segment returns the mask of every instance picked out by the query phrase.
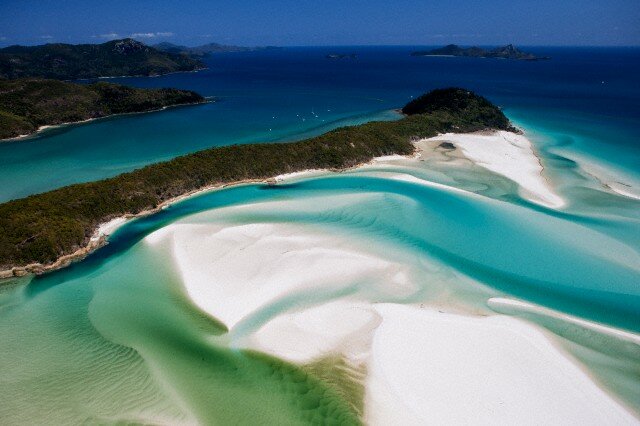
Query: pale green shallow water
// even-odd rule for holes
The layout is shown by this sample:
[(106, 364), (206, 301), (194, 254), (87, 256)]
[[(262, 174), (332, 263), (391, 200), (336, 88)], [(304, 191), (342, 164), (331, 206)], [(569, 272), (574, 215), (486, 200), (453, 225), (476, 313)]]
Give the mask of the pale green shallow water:
[[(196, 309), (184, 294), (181, 279), (167, 250), (141, 242), (146, 235), (171, 223), (282, 223), (299, 225), (301, 234), (307, 229), (348, 240), (388, 259), (406, 259), (416, 289), (398, 298), (372, 287), (366, 296), (371, 302), (462, 302), (487, 312), (486, 298), (498, 295), (513, 296), (609, 325), (640, 333), (640, 266), (637, 262), (640, 237), (640, 202), (604, 192), (595, 182), (579, 174), (574, 164), (555, 156), (545, 156), (545, 165), (569, 205), (565, 211), (548, 210), (520, 198), (514, 183), (477, 167), (451, 169), (437, 163), (428, 169), (376, 167), (344, 174), (319, 177), (276, 186), (247, 185), (209, 193), (180, 202), (156, 215), (131, 222), (112, 236), (110, 244), (82, 262), (58, 272), (33, 279), (20, 279), (1, 288), (0, 299), (0, 389), (3, 395), (0, 417), (5, 424), (111, 423), (115, 422), (237, 424), (356, 423), (361, 420), (361, 401), (343, 386), (348, 380), (326, 378), (337, 373), (327, 366), (324, 371), (290, 364), (268, 356), (227, 347), (224, 326)], [(640, 397), (640, 355), (636, 348), (549, 319), (528, 316), (558, 335), (560, 340), (589, 370), (600, 383), (636, 410)], [(278, 313), (309, 303), (308, 295), (276, 305), (245, 325), (250, 332)], [(403, 173), (476, 192), (480, 197), (389, 178), (389, 172)], [(246, 205), (240, 214), (218, 214), (216, 209)], [(319, 301), (341, 296), (326, 291), (312, 294)], [(345, 195), (354, 197), (351, 203), (334, 201)], [(367, 290), (367, 281), (352, 284)]]

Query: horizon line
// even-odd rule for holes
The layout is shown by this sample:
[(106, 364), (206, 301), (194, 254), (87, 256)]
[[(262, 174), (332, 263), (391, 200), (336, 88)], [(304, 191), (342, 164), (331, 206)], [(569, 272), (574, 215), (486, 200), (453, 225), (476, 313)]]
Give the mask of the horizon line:
[(360, 43), (356, 44), (272, 44), (257, 45), (240, 43), (212, 41), (193, 45), (177, 41), (174, 42), (166, 40), (159, 41), (156, 43), (149, 43), (148, 40), (141, 40), (134, 37), (122, 37), (95, 43), (85, 42), (47, 41), (43, 43), (6, 43), (0, 42), (0, 48), (16, 46), (39, 46), (51, 44), (67, 44), (71, 45), (92, 44), (102, 44), (117, 40), (132, 39), (140, 42), (148, 46), (152, 46), (164, 42), (187, 47), (197, 47), (209, 44), (217, 44), (225, 46), (233, 46), (254, 48), (258, 47), (297, 48), (316, 48), (333, 47), (338, 48), (345, 47), (428, 47), (454, 45), (463, 46), (470, 46), (487, 47), (512, 45), (520, 47), (545, 47), (558, 48), (564, 47), (571, 48), (640, 48), (640, 44), (525, 44), (521, 44), (516, 42), (488, 43), (460, 43), (446, 42), (433, 44), (423, 43), (385, 43), (379, 44), (375, 43), (365, 44)]

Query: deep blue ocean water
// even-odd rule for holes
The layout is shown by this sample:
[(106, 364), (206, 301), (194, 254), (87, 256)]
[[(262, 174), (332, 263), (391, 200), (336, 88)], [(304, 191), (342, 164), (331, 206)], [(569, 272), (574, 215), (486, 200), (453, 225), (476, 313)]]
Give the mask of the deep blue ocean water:
[[(413, 97), (437, 87), (462, 86), (478, 92), (504, 108), (507, 114), (519, 124), (564, 137), (578, 151), (603, 158), (607, 162), (635, 174), (640, 168), (640, 91), (640, 48), (526, 48), (536, 54), (551, 56), (552, 60), (535, 62), (482, 59), (409, 56), (418, 47), (318, 47), (297, 48), (217, 55), (207, 60), (210, 69), (196, 73), (175, 74), (154, 78), (121, 78), (109, 80), (140, 87), (175, 87), (194, 90), (206, 96), (215, 97), (216, 102), (205, 105), (172, 109), (163, 112), (111, 118), (90, 123), (50, 130), (37, 137), (0, 144), (0, 202), (70, 184), (108, 177), (152, 163), (212, 146), (300, 139), (335, 127), (376, 119), (396, 119), (392, 109), (399, 108)], [(329, 53), (357, 53), (358, 59), (329, 60), (324, 57)]]

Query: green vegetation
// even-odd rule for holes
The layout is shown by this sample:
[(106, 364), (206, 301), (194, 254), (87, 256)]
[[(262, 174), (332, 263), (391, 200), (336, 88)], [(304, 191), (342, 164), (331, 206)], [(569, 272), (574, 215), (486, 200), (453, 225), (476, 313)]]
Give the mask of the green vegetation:
[(532, 61), (550, 59), (549, 57), (539, 57), (532, 54), (521, 51), (511, 44), (488, 50), (475, 46), (466, 48), (451, 44), (446, 46), (428, 51), (417, 51), (412, 53), (412, 56), (458, 56), (465, 57), (488, 58), (508, 59), (525, 60)]
[(0, 270), (36, 262), (47, 264), (86, 245), (96, 226), (103, 222), (127, 213), (135, 214), (156, 207), (162, 202), (202, 187), (251, 179), (266, 179), (280, 174), (315, 168), (341, 169), (369, 161), (374, 157), (395, 154), (410, 154), (415, 150), (411, 140), (429, 137), (445, 132), (469, 132), (489, 128), (510, 129), (508, 121), (501, 111), (485, 99), (463, 89), (448, 89), (434, 92), (416, 100), (414, 106), (406, 107), (411, 115), (394, 122), (374, 122), (358, 126), (340, 128), (320, 136), (295, 143), (245, 145), (214, 148), (190, 154), (101, 181), (74, 185), (22, 199), (0, 204)]
[(120, 76), (151, 76), (183, 71), (192, 71), (206, 68), (205, 64), (198, 60), (185, 55), (161, 51), (132, 39), (123, 39), (100, 44), (83, 44), (79, 45), (61, 44), (50, 44), (35, 46), (11, 46), (0, 50), (0, 77), (9, 78), (39, 77), (66, 80)]
[(498, 129), (507, 129), (511, 131), (517, 131), (510, 124), (505, 115), (495, 106), (485, 98), (477, 95), (470, 91), (459, 88), (446, 88), (444, 89), (436, 89), (413, 100), (403, 107), (402, 112), (407, 115), (424, 114), (428, 114), (439, 111), (446, 111), (450, 113), (463, 116), (472, 121), (470, 124), (480, 127), (488, 127)]
[(102, 82), (88, 85), (84, 85), (54, 80), (28, 79), (6, 80), (0, 78), (0, 139), (10, 138), (35, 132), (40, 126), (74, 122), (116, 114), (151, 111), (174, 105), (199, 103), (204, 102), (204, 98), (193, 92), (174, 89), (138, 89), (110, 83)]

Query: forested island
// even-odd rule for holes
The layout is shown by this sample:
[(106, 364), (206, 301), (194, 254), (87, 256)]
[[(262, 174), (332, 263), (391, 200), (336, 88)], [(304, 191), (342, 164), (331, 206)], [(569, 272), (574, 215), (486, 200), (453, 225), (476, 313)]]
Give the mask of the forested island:
[(493, 49), (486, 49), (475, 46), (465, 48), (454, 44), (450, 44), (441, 48), (425, 51), (418, 51), (412, 52), (412, 56), (451, 56), (464, 57), (487, 58), (509, 59), (535, 61), (540, 60), (549, 59), (549, 57), (541, 57), (521, 51), (511, 44), (505, 46), (497, 47)]
[(192, 47), (165, 42), (161, 42), (152, 46), (158, 50), (175, 54), (180, 54), (189, 56), (198, 59), (208, 57), (214, 54), (220, 53), (243, 52), (247, 52), (278, 49), (277, 47), (271, 46), (264, 46), (252, 47), (231, 45), (227, 45), (216, 43), (209, 43), (202, 45)]
[(265, 180), (281, 174), (310, 169), (340, 170), (370, 161), (375, 157), (394, 154), (406, 155), (414, 152), (413, 140), (448, 132), (471, 132), (489, 128), (514, 130), (501, 110), (484, 98), (464, 89), (451, 88), (433, 91), (416, 99), (404, 107), (405, 118), (391, 122), (376, 122), (337, 129), (317, 137), (294, 143), (240, 145), (208, 149), (149, 166), (105, 180), (73, 185), (29, 197), (0, 204), (0, 267), (5, 276), (30, 272), (38, 273), (53, 267), (62, 267), (64, 263), (54, 263), (63, 256), (77, 253), (84, 254), (97, 227), (108, 220), (125, 215), (134, 215), (155, 209), (163, 203), (185, 194), (204, 188), (234, 183)]
[(152, 111), (176, 105), (204, 103), (205, 99), (195, 92), (175, 89), (139, 89), (106, 82), (100, 82), (92, 84), (79, 84), (55, 80), (30, 78), (12, 80), (0, 79), (0, 139), (13, 138), (34, 133), (42, 126), (76, 122), (118, 114), (144, 112)]
[(159, 50), (132, 39), (122, 39), (99, 44), (83, 44), (75, 45), (58, 43), (33, 46), (10, 46), (0, 50), (0, 77), (12, 79), (16, 78), (31, 77), (49, 78), (65, 80), (123, 76), (153, 76), (176, 72), (194, 71), (206, 68), (205, 64), (199, 60), (184, 54), (174, 53)]

